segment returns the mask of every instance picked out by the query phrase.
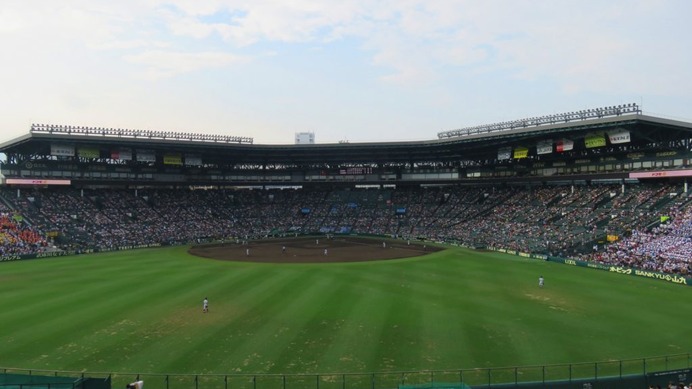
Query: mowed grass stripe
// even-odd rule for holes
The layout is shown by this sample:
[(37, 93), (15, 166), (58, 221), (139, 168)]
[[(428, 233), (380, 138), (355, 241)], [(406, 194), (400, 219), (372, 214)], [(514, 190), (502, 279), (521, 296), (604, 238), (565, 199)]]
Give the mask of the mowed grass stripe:
[[(75, 284), (79, 286), (72, 289), (79, 292), (62, 294), (56, 301), (49, 300), (49, 309), (37, 303), (32, 309), (39, 316), (34, 320), (29, 321), (36, 324), (18, 332), (32, 338), (31, 342), (38, 347), (57, 350), (60, 354), (60, 359), (66, 368), (74, 368), (99, 361), (107, 364), (116, 359), (128, 359), (130, 355), (137, 355), (138, 345), (150, 337), (147, 329), (147, 323), (155, 322), (159, 314), (157, 310), (172, 300), (178, 305), (175, 301), (176, 291), (180, 290), (180, 285), (192, 285), (190, 273), (167, 274), (164, 282), (139, 282), (137, 276), (113, 277), (108, 281), (101, 281), (93, 287), (85, 286), (86, 281), (78, 280)], [(93, 359), (93, 355), (104, 349), (110, 350), (105, 358)], [(150, 302), (162, 302), (158, 306), (152, 307)], [(196, 297), (195, 302), (196, 307), (200, 300)], [(128, 339), (138, 339), (134, 343)]]
[[(126, 278), (118, 277), (116, 272), (111, 273), (111, 277), (94, 282), (86, 276), (86, 272), (73, 272), (70, 265), (63, 268), (49, 269), (50, 280), (43, 276), (37, 277), (40, 272), (31, 272), (27, 274), (29, 284), (36, 287), (28, 290), (37, 290), (42, 292), (20, 300), (19, 309), (14, 320), (5, 321), (11, 329), (15, 341), (9, 344), (6, 350), (19, 353), (33, 352), (33, 347), (48, 349), (56, 348), (62, 343), (68, 345), (78, 341), (80, 336), (94, 326), (98, 326), (99, 320), (110, 320), (129, 307), (135, 296), (134, 288), (127, 288)], [(65, 259), (60, 259), (49, 265), (58, 265)], [(42, 264), (36, 262), (31, 264), (37, 266)], [(46, 278), (40, 280), (35, 278)]]
[[(198, 344), (217, 334), (224, 318), (211, 314), (220, 310), (223, 300), (219, 290), (233, 284), (244, 285), (248, 288), (259, 283), (264, 277), (262, 272), (254, 272), (220, 272), (216, 274), (208, 272), (197, 275), (181, 283), (174, 281), (167, 290), (156, 293), (160, 298), (151, 301), (161, 301), (159, 305), (149, 307), (148, 299), (144, 299), (143, 310), (138, 310), (123, 318), (122, 325), (130, 334), (126, 337), (122, 338), (120, 344), (110, 349), (116, 351), (117, 358), (104, 356), (103, 363), (105, 369), (117, 361), (123, 361), (122, 369), (131, 365), (162, 368), (166, 371), (176, 371), (180, 366), (176, 363), (182, 359), (185, 362), (205, 360), (192, 351), (203, 350)], [(202, 299), (208, 295), (211, 299), (212, 313), (202, 315)]]
[(331, 276), (333, 294), (324, 306), (325, 331), (329, 330), (330, 342), (320, 352), (322, 362), (320, 371), (329, 372), (347, 372), (362, 371), (367, 364), (365, 360), (371, 358), (367, 351), (373, 349), (374, 344), (368, 324), (373, 316), (377, 314), (376, 310), (373, 306), (373, 298), (377, 297), (370, 287), (372, 282), (364, 276), (370, 274), (365, 266), (343, 266)]
[[(247, 334), (260, 323), (259, 315), (266, 309), (265, 304), (275, 304), (281, 292), (301, 284), (302, 276), (278, 272), (271, 276), (266, 271), (224, 269), (223, 276), (208, 274), (208, 280), (201, 280), (203, 287), (196, 285), (192, 287), (192, 293), (184, 293), (188, 297), (172, 311), (159, 311), (160, 317), (148, 326), (149, 330), (162, 329), (159, 337), (146, 345), (128, 364), (148, 366), (153, 365), (168, 372), (173, 372), (182, 370), (197, 373), (217, 372), (232, 365), (228, 362), (239, 354), (239, 349), (243, 343), (253, 339)], [(201, 302), (204, 297), (210, 297), (210, 313), (203, 315)], [(130, 341), (137, 342), (136, 336)]]
[(334, 328), (339, 325), (339, 318), (341, 310), (341, 304), (347, 296), (343, 293), (351, 288), (344, 288), (343, 273), (331, 271), (326, 272), (312, 266), (305, 284), (300, 290), (300, 294), (280, 305), (266, 318), (271, 324), (262, 329), (257, 335), (261, 337), (270, 337), (274, 353), (262, 371), (276, 373), (287, 371), (309, 372), (313, 373), (318, 372), (325, 368), (323, 354), (331, 347), (335, 334)]
[[(8, 343), (18, 345), (20, 350), (5, 348), (19, 356), (24, 352), (34, 352), (34, 347), (45, 350), (56, 349), (64, 369), (95, 363), (89, 357), (88, 347), (92, 344), (83, 338), (93, 328), (101, 328), (91, 336), (97, 339), (95, 349), (108, 349), (111, 338), (117, 346), (109, 351), (105, 363), (110, 363), (116, 358), (121, 360), (135, 354), (136, 346), (130, 347), (114, 325), (118, 323), (132, 323), (131, 327), (140, 326), (158, 315), (156, 307), (165, 304), (182, 305), (176, 298), (176, 291), (185, 289), (195, 282), (190, 277), (194, 272), (165, 273), (160, 282), (142, 282), (140, 274), (133, 272), (131, 266), (116, 266), (108, 268), (108, 277), (100, 277), (97, 271), (73, 273), (70, 265), (64, 267), (66, 274), (50, 272), (52, 284), (47, 291), (59, 290), (63, 293), (51, 293), (51, 297), (41, 296), (24, 304), (33, 315), (13, 322), (23, 328), (12, 333), (13, 341)], [(139, 255), (134, 255), (127, 260), (136, 260), (138, 269), (147, 266)], [(98, 255), (92, 257), (101, 259), (100, 268), (105, 268), (109, 264)], [(155, 263), (152, 268), (160, 271), (165, 268), (165, 264)], [(195, 296), (194, 303), (196, 308), (201, 306), (201, 297)], [(89, 286), (92, 279), (98, 279), (96, 286)], [(109, 322), (99, 327), (100, 318)], [(146, 250), (151, 254), (162, 254), (157, 251)], [(71, 287), (62, 287), (67, 279)], [(18, 340), (22, 335), (26, 338), (25, 343)], [(132, 337), (139, 338), (141, 334), (133, 333)], [(42, 353), (38, 359), (45, 359)]]
[[(349, 371), (362, 371), (362, 367), (368, 365), (375, 366), (379, 369), (390, 369), (395, 365), (399, 368), (409, 368), (417, 365), (421, 357), (420, 349), (425, 342), (422, 325), (421, 308), (426, 302), (420, 298), (427, 296), (425, 292), (410, 281), (416, 275), (421, 273), (412, 260), (382, 262), (363, 266), (359, 269), (353, 269), (358, 280), (360, 295), (358, 301), (349, 307), (351, 319), (345, 318), (340, 330), (340, 337), (336, 339), (334, 344), (335, 350), (329, 353), (331, 359), (339, 358), (343, 367), (352, 367)], [(355, 342), (348, 340), (356, 338)]]
[[(275, 277), (261, 280), (265, 290), (261, 295), (244, 302), (238, 300), (237, 304), (245, 303), (246, 307), (236, 315), (231, 314), (227, 319), (234, 323), (221, 330), (216, 336), (226, 336), (225, 341), (218, 346), (227, 348), (221, 352), (233, 351), (224, 358), (220, 358), (218, 365), (208, 367), (215, 371), (248, 372), (265, 372), (271, 369), (276, 355), (287, 345), (280, 340), (288, 333), (294, 332), (302, 327), (308, 311), (302, 304), (307, 297), (313, 304), (315, 296), (311, 294), (319, 280), (308, 272), (287, 271), (279, 274)], [(214, 311), (214, 314), (227, 315), (227, 312)], [(206, 344), (199, 351), (207, 349), (212, 344)]]

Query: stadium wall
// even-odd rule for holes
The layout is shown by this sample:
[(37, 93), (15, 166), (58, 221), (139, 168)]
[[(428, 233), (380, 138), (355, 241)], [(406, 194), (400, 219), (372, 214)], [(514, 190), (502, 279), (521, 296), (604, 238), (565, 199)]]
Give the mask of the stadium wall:
[(493, 251), (505, 253), (533, 259), (542, 260), (560, 263), (568, 265), (613, 272), (618, 274), (649, 278), (673, 283), (683, 285), (692, 286), (692, 277), (686, 277), (673, 274), (669, 274), (621, 266), (607, 265), (591, 262), (537, 254), (526, 253), (513, 250), (509, 250), (498, 248), (487, 248)]
[[(685, 277), (680, 275), (670, 274), (620, 266), (608, 265), (572, 259), (568, 259), (559, 257), (528, 253), (500, 248), (486, 248), (493, 251), (500, 252), (527, 258), (554, 262), (572, 266), (585, 267), (592, 269), (603, 270), (619, 274), (654, 279), (681, 285), (692, 286), (692, 277)], [(127, 250), (139, 248), (161, 247), (163, 244), (149, 244), (135, 247), (132, 246), (122, 247), (106, 250), (93, 249), (80, 252), (70, 251), (59, 251), (34, 254), (16, 255), (0, 256), (0, 262), (7, 262), (11, 261), (58, 257), (70, 255), (86, 254), (99, 252)], [(360, 236), (374, 236), (376, 235), (364, 234)], [(462, 246), (457, 244), (451, 244), (455, 246)], [(473, 249), (473, 247), (466, 247)]]

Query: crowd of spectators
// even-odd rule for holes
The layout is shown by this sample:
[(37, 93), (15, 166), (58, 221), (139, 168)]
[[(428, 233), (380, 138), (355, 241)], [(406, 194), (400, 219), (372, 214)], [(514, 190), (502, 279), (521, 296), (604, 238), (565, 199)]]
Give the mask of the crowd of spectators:
[[(429, 187), (337, 190), (276, 189), (270, 190), (94, 189), (59, 188), (13, 191), (0, 189), (0, 199), (5, 205), (0, 210), (5, 216), (13, 212), (23, 215), (32, 224), (20, 224), (6, 216), (1, 220), (5, 231), (2, 253), (39, 251), (49, 245), (45, 237), (48, 231), (57, 236), (55, 243), (60, 249), (76, 251), (91, 249), (106, 250), (156, 244), (191, 243), (210, 240), (232, 239), (236, 240), (303, 233), (350, 233), (383, 235), (412, 239), (421, 238), (455, 242), (474, 247), (491, 247), (581, 259), (689, 275), (692, 250), (692, 211), (680, 189), (671, 184), (633, 184), (621, 185)], [(669, 222), (658, 226), (661, 214), (670, 216)], [(615, 243), (603, 246), (605, 236), (614, 237)]]
[(650, 230), (638, 229), (633, 230), (630, 237), (607, 245), (604, 250), (582, 256), (586, 259), (609, 265), (615, 265), (689, 276), (692, 272), (692, 207), (678, 207), (671, 210), (670, 215), (664, 215), (670, 218)]
[(14, 213), (4, 204), (0, 204), (0, 257), (4, 256), (29, 254), (45, 252), (50, 249), (50, 245), (44, 234), (33, 227), (25, 223), (22, 216)]

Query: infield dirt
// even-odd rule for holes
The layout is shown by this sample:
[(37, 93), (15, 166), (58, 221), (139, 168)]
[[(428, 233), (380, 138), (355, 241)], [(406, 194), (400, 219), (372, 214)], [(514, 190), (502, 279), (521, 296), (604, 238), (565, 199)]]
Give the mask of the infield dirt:
[(272, 263), (316, 263), (357, 262), (395, 259), (420, 256), (443, 250), (442, 248), (419, 242), (401, 240), (349, 237), (334, 237), (330, 238), (320, 237), (302, 237), (300, 238), (278, 238), (250, 241), (246, 243), (227, 243), (195, 246), (189, 249), (189, 253), (197, 256), (221, 260)]

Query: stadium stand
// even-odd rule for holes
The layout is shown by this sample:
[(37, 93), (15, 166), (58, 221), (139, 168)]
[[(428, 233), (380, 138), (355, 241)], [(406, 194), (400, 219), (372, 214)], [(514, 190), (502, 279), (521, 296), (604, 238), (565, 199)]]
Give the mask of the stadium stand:
[(424, 141), (293, 145), (256, 145), (248, 138), (43, 124), (33, 124), (28, 134), (0, 144), (0, 153), (4, 154), (0, 190), (1, 251), (3, 256), (59, 251), (75, 253), (224, 240), (243, 240), (302, 234), (360, 234), (446, 242), (470, 247), (503, 250), (679, 274), (690, 274), (691, 213), (687, 178), (692, 177), (692, 147), (689, 142), (692, 123), (645, 115), (635, 103), (511, 121), (438, 133), (438, 139)]
[(38, 230), (24, 223), (23, 218), (17, 214), (9, 214), (6, 209), (0, 211), (0, 256), (40, 253), (44, 252), (49, 249), (49, 243), (42, 233)]
[[(471, 247), (492, 247), (614, 264), (677, 274), (690, 274), (692, 208), (674, 184), (639, 184), (622, 187), (615, 185), (488, 187), (451, 187), (339, 190), (195, 190), (149, 189), (137, 191), (118, 189), (77, 190), (73, 188), (25, 190), (19, 197), (4, 189), (0, 193), (5, 204), (1, 221), (4, 232), (3, 253), (38, 252), (49, 246), (46, 234), (50, 230), (59, 232), (54, 243), (59, 249), (80, 252), (92, 249), (107, 250), (158, 244), (182, 244), (223, 239), (253, 239), (271, 236), (316, 233), (351, 233), (456, 242)], [(9, 216), (11, 212), (20, 212), (31, 225), (18, 223)], [(607, 235), (616, 239), (612, 244), (603, 244)], [(670, 218), (661, 225), (661, 215)]]

